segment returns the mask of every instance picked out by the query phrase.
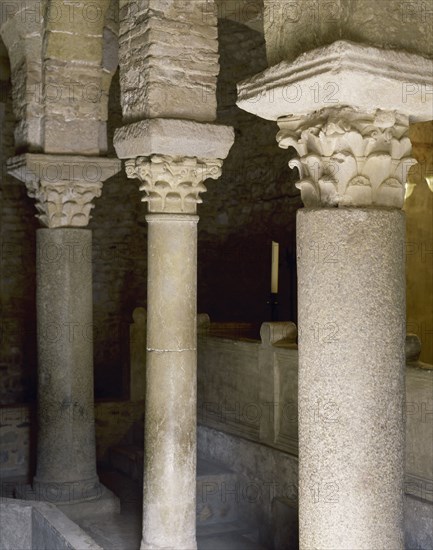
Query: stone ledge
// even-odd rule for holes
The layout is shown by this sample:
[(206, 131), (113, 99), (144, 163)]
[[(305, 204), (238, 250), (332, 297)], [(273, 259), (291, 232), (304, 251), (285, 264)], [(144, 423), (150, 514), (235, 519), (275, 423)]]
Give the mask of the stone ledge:
[(16, 156), (8, 159), (7, 164), (8, 173), (23, 182), (28, 183), (34, 183), (42, 181), (47, 181), (53, 183), (57, 183), (62, 181), (73, 182), (82, 182), (91, 183), (102, 182), (113, 176), (121, 170), (121, 161), (117, 159), (93, 156), (38, 154), (27, 153), (22, 155)]
[(16, 492), (17, 498), (23, 501), (30, 501), (33, 503), (37, 502), (43, 504), (55, 505), (61, 511), (72, 521), (77, 521), (91, 517), (107, 514), (116, 514), (120, 513), (120, 500), (113, 492), (99, 482), (99, 491), (98, 495), (90, 499), (84, 499), (72, 500), (69, 502), (59, 502), (54, 500), (46, 503), (41, 499), (38, 498), (38, 494), (31, 485), (21, 485), (17, 487)]
[(203, 123), (188, 120), (155, 118), (142, 120), (117, 129), (114, 136), (114, 144), (118, 157), (122, 159), (151, 156), (155, 154), (188, 157), (197, 157), (209, 159), (225, 159), (234, 141), (234, 131), (232, 127), (220, 125)]
[(292, 63), (284, 61), (238, 84), (238, 98), (237, 105), (244, 110), (268, 120), (273, 120), (290, 115), (305, 115), (327, 107), (350, 106), (364, 113), (371, 113), (379, 109), (390, 111), (397, 111), (410, 117), (411, 122), (433, 120), (433, 61), (421, 56), (400, 51), (382, 49), (346, 41), (337, 41), (333, 44), (304, 53)]

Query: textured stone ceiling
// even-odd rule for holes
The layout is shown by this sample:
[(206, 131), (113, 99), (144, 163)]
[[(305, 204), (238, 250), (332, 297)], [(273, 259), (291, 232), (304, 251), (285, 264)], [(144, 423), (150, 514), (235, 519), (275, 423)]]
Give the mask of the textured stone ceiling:
[(254, 30), (263, 33), (263, 0), (216, 0), (218, 12), (218, 17), (228, 19), (248, 26)]

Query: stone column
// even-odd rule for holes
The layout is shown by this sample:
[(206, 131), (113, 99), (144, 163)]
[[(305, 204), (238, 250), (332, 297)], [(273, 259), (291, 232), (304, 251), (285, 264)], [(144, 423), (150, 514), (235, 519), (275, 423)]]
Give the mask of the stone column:
[[(338, 42), (330, 46), (304, 54), (291, 64), (284, 62), (241, 84), (238, 104), (244, 109), (277, 121), (280, 128), (277, 139), (281, 148), (293, 147), (299, 156), (288, 165), (299, 170), (301, 195), (305, 206), (297, 216), (298, 268), (299, 386), (299, 489), (300, 548), (353, 550), (377, 548), (404, 549), (403, 518), (404, 445), (405, 283), (404, 264), (405, 223), (402, 209), (409, 168), (416, 162), (410, 155), (409, 121), (427, 120), (433, 116), (432, 104), (421, 93), (421, 86), (432, 87), (433, 61), (401, 52), (391, 52), (352, 43)], [(418, 85), (419, 95), (409, 94)]]
[[(197, 226), (198, 218), (195, 214), (200, 193), (206, 190), (202, 182), (209, 177), (215, 179), (220, 176), (222, 161), (189, 157), (153, 155), (127, 161), (126, 170), (129, 177), (138, 177), (142, 183), (140, 189), (146, 192), (144, 199), (149, 205), (148, 225), (148, 310), (147, 333), (144, 493), (142, 549), (190, 550), (197, 547), (195, 530), (196, 512), (196, 418), (197, 387), (196, 378), (197, 346), (196, 284), (197, 262)], [(228, 134), (230, 145), (233, 137), (223, 126), (221, 137)]]
[(403, 524), (404, 434), (403, 412), (404, 390), (405, 283), (404, 262), (405, 222), (403, 211), (380, 208), (305, 208), (298, 212), (297, 227), (299, 288), (298, 293), (299, 317), (299, 447), (300, 535), (303, 548), (369, 549), (374, 548), (404, 548)]
[(84, 227), (88, 224), (93, 199), (101, 194), (102, 182), (120, 169), (120, 161), (100, 158), (26, 154), (8, 160), (9, 173), (26, 183), (28, 194), (35, 199), (40, 223), (46, 227), (37, 231), (37, 329), (38, 351), (38, 422), (37, 467), (32, 490), (21, 496), (54, 502), (73, 518), (95, 512), (118, 511), (118, 500), (99, 482), (96, 469), (93, 386), (93, 361), (92, 232)]
[(143, 536), (142, 549), (177, 548), (182, 550), (196, 548), (195, 524), (196, 506), (196, 414), (197, 393), (196, 372), (197, 339), (196, 334), (196, 281), (197, 259), (197, 216), (181, 214), (152, 214), (147, 216), (148, 226), (148, 295), (149, 319), (147, 345), (147, 380), (145, 428), (146, 460), (144, 495)]
[(121, 100), (124, 126), (115, 131), (114, 142), (118, 158), (125, 159), (127, 175), (142, 182), (140, 189), (145, 192), (144, 202), (148, 202), (148, 268), (145, 451), (142, 549), (191, 550), (197, 547), (195, 531), (196, 452), (196, 291), (197, 204), (202, 202), (198, 195), (206, 190), (203, 182), (208, 178), (217, 179), (221, 173), (222, 159), (226, 158), (234, 139), (233, 128), (211, 124), (216, 118), (216, 88), (219, 69), (216, 10), (213, 0), (186, 2), (151, 0), (137, 4), (131, 0), (123, 0), (120, 4), (120, 27), (119, 38), (120, 58), (125, 61), (120, 66)]
[(93, 350), (92, 297), (92, 237), (90, 229), (66, 228), (50, 229), (46, 228), (37, 230), (37, 329), (38, 351), (38, 420), (37, 471), (32, 485), (37, 497), (60, 502), (98, 496), (99, 486), (96, 470), (93, 399)]

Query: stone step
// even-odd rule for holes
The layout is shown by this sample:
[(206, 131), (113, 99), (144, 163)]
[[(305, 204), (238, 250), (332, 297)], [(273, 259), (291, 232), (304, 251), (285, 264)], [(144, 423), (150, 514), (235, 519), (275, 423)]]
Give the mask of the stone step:
[(205, 537), (217, 535), (222, 533), (226, 534), (230, 533), (245, 536), (256, 536), (256, 533), (253, 534), (251, 525), (239, 520), (231, 522), (216, 523), (210, 524), (200, 524), (196, 526), (197, 537)]
[[(233, 522), (239, 519), (238, 509), (239, 497), (239, 484), (237, 475), (223, 466), (200, 458), (197, 463), (197, 525), (208, 525)], [(143, 449), (135, 445), (120, 445), (110, 449), (110, 463), (114, 469), (139, 483), (143, 481)]]
[(221, 465), (200, 458), (197, 463), (197, 525), (203, 525), (216, 524), (226, 522), (232, 522), (239, 519), (238, 509), (239, 497), (239, 487), (238, 476), (233, 472)]
[[(239, 534), (235, 532), (233, 533), (229, 533), (222, 531), (220, 533), (208, 536), (197, 536), (197, 544), (198, 550), (266, 550), (265, 548), (252, 540), (246, 535)], [(225, 524), (221, 525), (222, 530), (226, 524)]]
[[(102, 517), (79, 523), (105, 550), (129, 550), (140, 547), (142, 509), (141, 504), (142, 488), (138, 482), (114, 470), (104, 470), (99, 472), (101, 481), (120, 497), (122, 512), (120, 516), (107, 518), (104, 522)], [(197, 524), (197, 538), (199, 550), (263, 550), (263, 548), (255, 543), (258, 538), (258, 532), (244, 521), (228, 521)], [(219, 472), (226, 474), (232, 472), (212, 462), (198, 460), (198, 478), (202, 480), (208, 475), (215, 476)]]

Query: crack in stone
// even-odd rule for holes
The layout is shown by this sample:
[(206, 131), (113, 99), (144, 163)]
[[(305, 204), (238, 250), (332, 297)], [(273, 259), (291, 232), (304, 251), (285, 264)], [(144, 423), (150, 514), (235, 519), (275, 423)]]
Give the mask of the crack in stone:
[(197, 351), (197, 348), (189, 348), (175, 349), (177, 350), (171, 349), (162, 349), (150, 348), (146, 348), (146, 351), (151, 352), (155, 352), (159, 353), (166, 352), (177, 353), (175, 352), (193, 351)]

